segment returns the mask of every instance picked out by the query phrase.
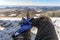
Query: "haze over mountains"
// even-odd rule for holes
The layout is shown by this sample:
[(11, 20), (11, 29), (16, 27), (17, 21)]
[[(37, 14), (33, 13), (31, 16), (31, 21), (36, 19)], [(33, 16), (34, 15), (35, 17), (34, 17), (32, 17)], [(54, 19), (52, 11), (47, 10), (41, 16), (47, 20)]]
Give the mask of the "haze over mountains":
[(60, 6), (0, 6), (0, 9), (30, 9), (28, 8), (33, 9), (35, 9), (47, 11), (53, 11), (60, 10)]

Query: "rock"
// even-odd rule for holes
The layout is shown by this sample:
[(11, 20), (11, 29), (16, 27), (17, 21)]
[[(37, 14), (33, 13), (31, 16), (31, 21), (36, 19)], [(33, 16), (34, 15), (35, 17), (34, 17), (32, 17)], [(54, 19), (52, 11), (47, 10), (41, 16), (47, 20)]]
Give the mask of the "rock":
[(8, 35), (9, 34), (3, 31), (0, 31), (0, 40), (13, 40), (13, 38)]
[(20, 21), (12, 21), (12, 22), (9, 26), (4, 29), (4, 31), (8, 33), (10, 35), (11, 35), (19, 29), (21, 28), (19, 22)]

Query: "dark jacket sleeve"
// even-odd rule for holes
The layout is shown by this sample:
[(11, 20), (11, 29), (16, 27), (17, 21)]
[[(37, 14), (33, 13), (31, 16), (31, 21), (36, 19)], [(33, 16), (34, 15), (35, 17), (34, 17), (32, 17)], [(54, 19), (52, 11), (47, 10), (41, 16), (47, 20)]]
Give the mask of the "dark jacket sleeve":
[(53, 24), (51, 23), (53, 22), (51, 22), (46, 19), (45, 20), (43, 19), (41, 20), (39, 20), (38, 24), (39, 22), (38, 31), (38, 32), (36, 36), (36, 39), (34, 40), (58, 40), (58, 38)]

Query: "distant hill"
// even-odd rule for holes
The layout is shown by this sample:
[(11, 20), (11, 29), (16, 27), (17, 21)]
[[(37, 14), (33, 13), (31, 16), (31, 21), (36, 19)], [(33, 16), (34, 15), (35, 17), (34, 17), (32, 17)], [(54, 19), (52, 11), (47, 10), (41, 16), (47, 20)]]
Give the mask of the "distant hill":
[(27, 9), (25, 10), (30, 9), (34, 9), (37, 10), (35, 9), (39, 10), (48, 11), (53, 11), (60, 10), (60, 6), (10, 6), (12, 7), (6, 6), (0, 6), (0, 9)]

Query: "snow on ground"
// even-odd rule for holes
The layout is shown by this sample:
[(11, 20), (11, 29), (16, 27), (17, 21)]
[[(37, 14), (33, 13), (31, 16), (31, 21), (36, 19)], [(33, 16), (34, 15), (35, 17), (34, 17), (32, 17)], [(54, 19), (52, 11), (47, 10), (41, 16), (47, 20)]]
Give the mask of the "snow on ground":
[(16, 18), (0, 18), (0, 20), (6, 20), (15, 21), (16, 20), (17, 21), (22, 19), (23, 18), (19, 18), (15, 17)]
[(54, 25), (57, 35), (59, 39), (60, 40), (60, 17), (52, 17), (51, 19)]

